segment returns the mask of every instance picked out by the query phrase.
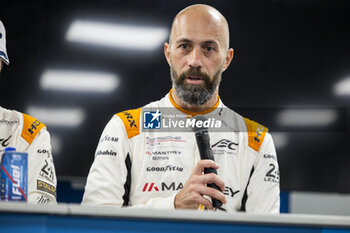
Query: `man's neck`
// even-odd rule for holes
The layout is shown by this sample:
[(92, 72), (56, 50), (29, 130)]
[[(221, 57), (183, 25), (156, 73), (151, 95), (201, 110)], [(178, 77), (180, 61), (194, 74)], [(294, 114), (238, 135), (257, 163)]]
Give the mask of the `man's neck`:
[(212, 108), (217, 104), (218, 100), (218, 91), (216, 91), (208, 102), (204, 104), (199, 106), (197, 105), (193, 105), (187, 104), (182, 101), (181, 100), (177, 94), (174, 89), (173, 89), (171, 93), (171, 96), (173, 100), (178, 106), (187, 111), (196, 113), (201, 112), (203, 112)]

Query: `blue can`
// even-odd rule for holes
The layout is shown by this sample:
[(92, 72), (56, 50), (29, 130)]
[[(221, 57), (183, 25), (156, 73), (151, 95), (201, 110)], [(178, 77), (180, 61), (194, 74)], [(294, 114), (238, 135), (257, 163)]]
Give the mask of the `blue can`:
[(28, 154), (24, 153), (16, 152), (15, 148), (7, 147), (9, 148), (5, 148), (1, 163), (0, 182), (1, 186), (0, 189), (1, 193), (0, 194), (0, 200), (7, 201), (27, 201), (27, 191), (28, 179), (27, 175), (28, 167)]

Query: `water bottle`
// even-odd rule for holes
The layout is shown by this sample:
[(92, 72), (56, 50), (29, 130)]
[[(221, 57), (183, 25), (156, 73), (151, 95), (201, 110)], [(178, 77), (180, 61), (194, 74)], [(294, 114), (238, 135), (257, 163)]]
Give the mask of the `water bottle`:
[(24, 153), (16, 152), (16, 149), (11, 147), (6, 148), (2, 157), (1, 165), (0, 180), (0, 201), (27, 201), (27, 192), (28, 178), (27, 174), (28, 168), (28, 154)]

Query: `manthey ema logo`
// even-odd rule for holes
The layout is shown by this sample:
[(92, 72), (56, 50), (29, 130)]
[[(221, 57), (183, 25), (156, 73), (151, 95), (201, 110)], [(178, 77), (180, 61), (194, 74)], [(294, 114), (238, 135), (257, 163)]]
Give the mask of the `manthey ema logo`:
[(143, 128), (146, 129), (160, 129), (161, 127), (161, 113), (158, 109), (157, 111), (144, 111), (143, 114)]

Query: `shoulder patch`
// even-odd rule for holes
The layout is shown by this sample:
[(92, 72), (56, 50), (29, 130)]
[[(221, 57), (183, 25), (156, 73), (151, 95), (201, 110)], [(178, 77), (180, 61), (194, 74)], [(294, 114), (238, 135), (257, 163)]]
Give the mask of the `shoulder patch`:
[(260, 148), (265, 136), (267, 131), (268, 131), (268, 128), (265, 127), (256, 122), (253, 121), (247, 118), (244, 118), (245, 123), (247, 127), (248, 135), (248, 145), (256, 151), (259, 151)]
[(34, 139), (43, 127), (47, 127), (44, 124), (33, 117), (30, 116), (26, 114), (22, 114), (23, 116), (23, 127), (21, 135), (30, 145)]
[(141, 107), (137, 109), (129, 110), (118, 113), (116, 115), (120, 117), (120, 118), (123, 122), (125, 128), (129, 139), (139, 134), (140, 132), (139, 124), (140, 120)]

